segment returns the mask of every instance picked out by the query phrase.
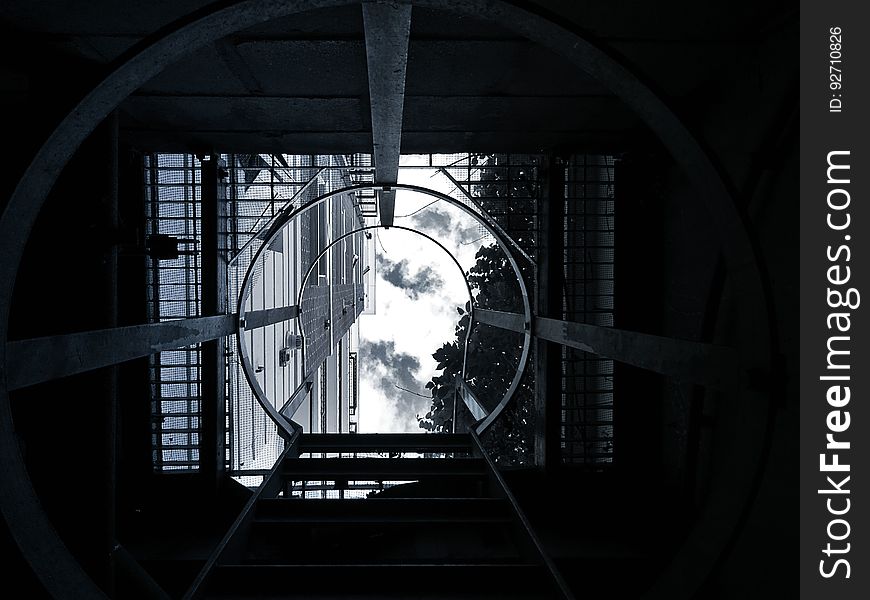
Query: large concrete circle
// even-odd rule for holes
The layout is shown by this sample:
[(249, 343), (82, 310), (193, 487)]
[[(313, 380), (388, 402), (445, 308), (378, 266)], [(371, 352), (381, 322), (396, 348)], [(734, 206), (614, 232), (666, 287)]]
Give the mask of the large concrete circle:
[[(53, 596), (63, 598), (98, 598), (104, 595), (67, 550), (40, 506), (19, 452), (6, 385), (6, 347), (11, 296), (25, 244), (39, 212), (60, 173), (84, 140), (127, 96), (185, 54), (229, 34), (280, 17), (314, 9), (358, 4), (351, 0), (244, 0), (207, 7), (183, 18), (134, 47), (119, 66), (81, 100), (50, 135), (20, 179), (0, 220), (0, 320), (0, 433), (0, 504), (12, 535), (39, 578)], [(564, 26), (502, 0), (412, 0), (411, 4), (458, 13), (491, 21), (561, 55), (605, 85), (656, 134), (695, 187), (710, 214), (714, 228), (718, 232), (729, 277), (742, 302), (741, 313), (759, 320), (754, 341), (741, 349), (750, 367), (768, 366), (770, 349), (764, 288), (755, 250), (740, 213), (715, 165), (683, 123), (636, 75), (601, 49)], [(706, 573), (721, 552), (716, 543), (706, 543), (697, 552), (685, 545), (662, 580), (678, 587), (671, 597), (683, 597), (697, 588), (699, 573)], [(719, 540), (739, 516), (732, 514), (746, 502), (710, 514), (693, 532), (692, 539)], [(766, 400), (753, 393), (744, 395), (735, 410), (766, 411)], [(754, 437), (734, 446), (743, 461), (759, 444)], [(754, 399), (765, 405), (745, 406)]]

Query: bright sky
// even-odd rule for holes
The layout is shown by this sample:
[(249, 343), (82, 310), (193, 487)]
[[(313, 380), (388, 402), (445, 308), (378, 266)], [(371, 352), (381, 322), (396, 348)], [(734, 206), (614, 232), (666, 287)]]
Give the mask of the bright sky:
[[(376, 314), (360, 316), (360, 432), (421, 432), (414, 417), (428, 412), (431, 402), (425, 385), (436, 372), (432, 353), (444, 343), (455, 339), (454, 330), (459, 318), (456, 308), (469, 300), (463, 275), (448, 255), (434, 243), (417, 234), (393, 228), (389, 230), (378, 229), (375, 244), (377, 255)], [(434, 198), (409, 191), (397, 191), (395, 224), (415, 228), (438, 240), (455, 256), (466, 272), (474, 263), (477, 249), (493, 240), (483, 240), (476, 221), (459, 209), (443, 201), (438, 201), (425, 208)], [(400, 168), (399, 182), (425, 187), (449, 194), (454, 188), (453, 184), (435, 169)], [(423, 398), (394, 387), (397, 385), (427, 397)], [(413, 158), (403, 157), (402, 164), (408, 164)]]

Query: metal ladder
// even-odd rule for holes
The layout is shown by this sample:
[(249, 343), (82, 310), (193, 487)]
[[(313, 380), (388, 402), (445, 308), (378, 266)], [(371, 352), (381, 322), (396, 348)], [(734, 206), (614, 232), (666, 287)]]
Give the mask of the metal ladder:
[[(184, 598), (337, 598), (348, 599), (391, 598), (486, 598), (511, 599), (572, 598), (570, 592), (475, 434), (300, 434), (293, 439), (202, 570)], [(298, 482), (332, 483), (333, 497), (360, 481), (407, 482), (362, 498), (311, 497)], [(382, 452), (387, 458), (370, 456)]]

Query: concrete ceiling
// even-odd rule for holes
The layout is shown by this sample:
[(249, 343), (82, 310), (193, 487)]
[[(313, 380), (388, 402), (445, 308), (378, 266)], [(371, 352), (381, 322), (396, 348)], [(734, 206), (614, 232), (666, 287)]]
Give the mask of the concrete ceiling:
[[(126, 141), (150, 151), (204, 151), (316, 153), (372, 152), (372, 130), (365, 34), (360, 5), (320, 10), (266, 23), (199, 49), (151, 80), (121, 106), (121, 128)], [(593, 79), (540, 46), (482, 21), (433, 10), (413, 8), (408, 52), (401, 148), (403, 153), (467, 151), (618, 150), (638, 127), (638, 120)], [(2, 10), (3, 21), (14, 30), (25, 32), (65, 52), (98, 64), (112, 61), (138, 41), (167, 23), (209, 3), (205, 0), (159, 0), (148, 2), (101, 0), (78, 4), (46, 0), (39, 2), (6, 2)], [(731, 21), (748, 22), (756, 16), (749, 4), (706, 21), (709, 32), (680, 31), (680, 10), (692, 10), (690, 2), (655, 8), (656, 29), (643, 18), (607, 20), (614, 7), (585, 7), (582, 3), (546, 2), (548, 6), (583, 24), (592, 36), (620, 50), (645, 56), (643, 45), (648, 38), (680, 40), (703, 34), (715, 37), (718, 31), (742, 31)], [(672, 90), (677, 96), (688, 91), (710, 66), (709, 60), (687, 56), (683, 69), (673, 69)], [(729, 38), (714, 44), (727, 50)]]

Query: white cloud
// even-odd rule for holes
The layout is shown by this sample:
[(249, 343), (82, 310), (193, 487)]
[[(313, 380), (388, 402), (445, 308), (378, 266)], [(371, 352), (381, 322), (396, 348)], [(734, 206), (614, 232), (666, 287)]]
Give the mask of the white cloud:
[[(360, 318), (361, 361), (360, 418), (359, 432), (419, 432), (414, 416), (428, 412), (430, 400), (382, 384), (386, 381), (403, 381), (409, 389), (429, 396), (424, 384), (435, 374), (436, 363), (430, 355), (444, 343), (452, 339), (458, 318), (456, 307), (466, 304), (468, 294), (463, 275), (475, 262), (474, 255), (484, 240), (468, 244), (479, 236), (476, 222), (461, 210), (443, 201), (424, 207), (433, 201), (431, 196), (399, 190), (396, 205), (396, 224), (417, 228), (439, 241), (455, 256), (462, 268), (462, 272), (443, 250), (422, 236), (401, 229), (377, 230), (376, 251), (394, 264), (403, 262), (409, 276), (427, 272), (441, 281), (438, 288), (411, 294), (384, 279), (382, 265), (377, 268), (377, 306), (375, 315), (365, 315)], [(366, 345), (390, 341), (397, 356), (413, 357), (420, 366), (413, 373), (416, 385), (380, 361), (371, 360), (365, 365)], [(418, 185), (449, 193), (453, 187), (447, 179), (432, 169), (400, 169), (400, 182)]]

